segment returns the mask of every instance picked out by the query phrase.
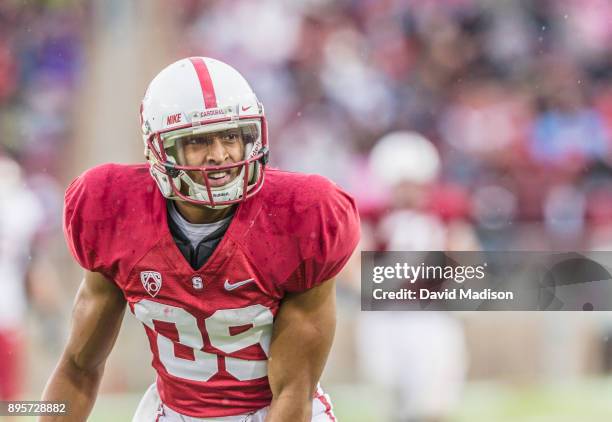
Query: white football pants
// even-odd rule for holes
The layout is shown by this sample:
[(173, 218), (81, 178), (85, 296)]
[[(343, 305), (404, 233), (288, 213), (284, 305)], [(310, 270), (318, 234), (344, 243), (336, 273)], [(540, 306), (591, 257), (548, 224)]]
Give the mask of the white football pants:
[[(252, 413), (225, 417), (197, 418), (183, 415), (171, 409), (161, 402), (155, 382), (147, 390), (140, 402), (133, 418), (131, 422), (263, 422), (268, 412), (268, 406)], [(312, 422), (338, 422), (333, 413), (333, 408), (329, 396), (318, 386), (316, 396), (313, 400), (312, 409)]]
[(459, 403), (464, 385), (467, 367), (467, 356), (463, 328), (458, 321), (448, 314), (437, 312), (424, 311), (420, 312), (362, 312), (358, 318), (357, 344), (359, 363), (364, 376), (369, 382), (383, 386), (397, 395), (397, 401), (393, 406), (397, 418), (403, 420), (446, 419)]

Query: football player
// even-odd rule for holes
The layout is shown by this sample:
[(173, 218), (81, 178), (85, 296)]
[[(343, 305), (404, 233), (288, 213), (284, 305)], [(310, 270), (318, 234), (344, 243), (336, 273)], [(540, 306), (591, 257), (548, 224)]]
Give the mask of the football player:
[(329, 397), (317, 385), (331, 345), (335, 326), (335, 278), (359, 242), (359, 223), (354, 201), (335, 185), (321, 176), (297, 174), (266, 168), (269, 153), (264, 109), (244, 78), (229, 65), (207, 57), (191, 57), (171, 64), (152, 79), (139, 110), (148, 165), (103, 164), (84, 173), (67, 188), (63, 226), (69, 248), (86, 273), (75, 301), (71, 333), (64, 352), (44, 391), (43, 400), (69, 400), (72, 420), (85, 420), (93, 406), (107, 357), (117, 337), (126, 306), (143, 325), (150, 344), (157, 379), (143, 397), (133, 421), (335, 421)]
[(33, 299), (36, 305), (36, 297), (29, 294), (36, 290), (38, 279), (35, 275), (38, 259), (32, 259), (32, 255), (36, 255), (36, 237), (40, 230), (44, 212), (43, 207), (33, 191), (27, 186), (27, 182), (18, 163), (0, 152), (0, 225), (0, 401), (16, 400), (21, 397), (23, 381), (26, 367), (24, 360), (26, 353), (26, 323), (26, 314), (28, 307), (28, 299)]

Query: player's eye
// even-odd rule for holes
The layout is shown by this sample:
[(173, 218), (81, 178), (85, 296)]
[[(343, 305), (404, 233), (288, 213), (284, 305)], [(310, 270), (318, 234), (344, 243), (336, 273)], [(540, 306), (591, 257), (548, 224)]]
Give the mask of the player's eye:
[(234, 142), (239, 140), (240, 139), (240, 135), (238, 133), (234, 132), (229, 132), (225, 134), (224, 133), (223, 140), (230, 142)]
[(207, 139), (203, 137), (189, 137), (191, 138), (187, 138), (185, 142), (184, 141), (185, 145), (203, 145), (208, 143), (208, 139)]

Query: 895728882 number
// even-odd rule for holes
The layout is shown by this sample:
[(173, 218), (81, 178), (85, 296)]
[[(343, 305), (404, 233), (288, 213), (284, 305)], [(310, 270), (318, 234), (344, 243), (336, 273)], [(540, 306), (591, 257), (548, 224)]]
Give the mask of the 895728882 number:
[(51, 415), (68, 415), (68, 406), (66, 402), (44, 401), (0, 401), (0, 416), (28, 416)]

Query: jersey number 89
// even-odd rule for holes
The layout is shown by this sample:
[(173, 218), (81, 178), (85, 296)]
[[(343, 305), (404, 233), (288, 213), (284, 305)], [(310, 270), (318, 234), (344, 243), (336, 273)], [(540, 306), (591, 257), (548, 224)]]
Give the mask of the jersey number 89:
[[(185, 309), (144, 299), (134, 304), (134, 315), (144, 324), (156, 333), (159, 359), (168, 373), (174, 376), (195, 381), (207, 381), (218, 372), (217, 354), (203, 352), (204, 337), (198, 326), (196, 318)], [(265, 354), (269, 355), (273, 316), (269, 308), (258, 304), (242, 308), (218, 310), (203, 321), (212, 346), (226, 353), (230, 354), (256, 344), (260, 345)], [(265, 377), (267, 373), (267, 360), (247, 360), (226, 356), (225, 361), (226, 371), (239, 380), (243, 381)], [(155, 331), (154, 320), (174, 324), (178, 335), (178, 343), (193, 349), (194, 360), (177, 357), (174, 351), (174, 341)], [(253, 324), (250, 329), (235, 335), (231, 335), (230, 328)]]

